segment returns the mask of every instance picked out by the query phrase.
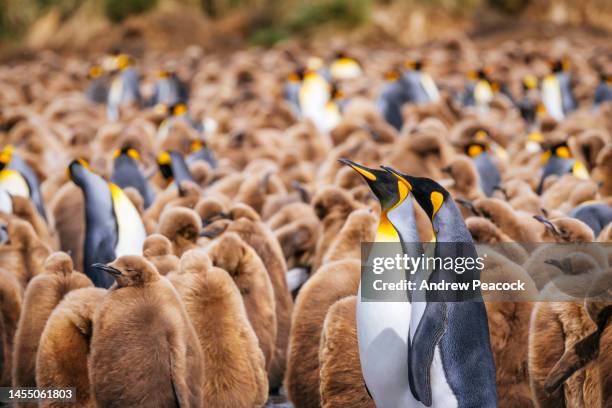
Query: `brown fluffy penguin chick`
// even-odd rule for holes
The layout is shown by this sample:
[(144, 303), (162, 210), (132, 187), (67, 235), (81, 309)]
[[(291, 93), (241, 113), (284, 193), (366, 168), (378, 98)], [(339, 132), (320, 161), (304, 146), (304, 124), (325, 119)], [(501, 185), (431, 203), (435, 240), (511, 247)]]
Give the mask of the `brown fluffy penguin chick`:
[(201, 227), (201, 222), (199, 217), (196, 212), (190, 209), (181, 207), (171, 208), (164, 211), (161, 216), (158, 227), (158, 232), (168, 238), (172, 244), (173, 253), (179, 257), (186, 251), (196, 247)]
[(257, 337), (248, 319), (241, 295), (231, 276), (221, 268), (213, 267), (209, 258), (203, 250), (195, 249), (187, 252), (181, 258), (180, 274), (174, 275), (172, 279), (180, 295), (197, 334), (203, 351), (203, 365), (204, 375), (202, 389), (203, 398), (202, 405), (223, 408), (249, 408), (263, 405), (267, 401), (268, 383), (264, 356), (259, 346)]
[(11, 198), (13, 207), (12, 210), (14, 215), (30, 223), (33, 227), (36, 234), (45, 244), (51, 248), (57, 249), (59, 246), (59, 241), (57, 237), (53, 236), (46, 223), (35, 207), (32, 201), (26, 197), (15, 196)]
[(543, 238), (544, 241), (563, 243), (582, 242), (592, 242), (595, 237), (592, 229), (583, 222), (577, 219), (569, 217), (561, 217), (547, 220), (539, 217), (537, 219), (541, 221), (546, 228)]
[[(549, 263), (556, 265), (562, 273), (544, 287), (542, 299), (552, 300), (537, 303), (532, 315), (529, 339), (529, 370), (532, 392), (538, 407), (574, 406), (595, 406), (591, 404), (585, 404), (585, 397), (593, 377), (592, 365), (588, 365), (585, 370), (580, 370), (564, 381), (563, 386), (553, 390), (547, 388), (553, 369), (561, 359), (565, 351), (570, 350), (574, 344), (596, 330), (596, 326), (584, 305), (583, 298), (600, 273), (600, 268), (597, 259), (583, 252), (575, 252), (568, 256), (550, 259)], [(599, 291), (607, 286), (598, 283)], [(564, 401), (565, 405), (558, 403)]]
[(321, 266), (324, 255), (344, 224), (349, 214), (353, 211), (361, 206), (351, 196), (349, 192), (337, 187), (327, 186), (320, 190), (313, 199), (312, 205), (318, 218), (322, 221), (322, 232), (317, 244), (314, 259), (312, 263), (312, 270), (315, 271)]
[(36, 383), (38, 387), (75, 388), (76, 402), (41, 402), (39, 407), (72, 407), (76, 405), (80, 407), (95, 407), (95, 402), (91, 393), (91, 387), (89, 378), (88, 359), (90, 351), (90, 340), (92, 335), (93, 317), (96, 309), (108, 292), (100, 288), (89, 287), (70, 291), (50, 315), (41, 337), (36, 358)]
[(314, 211), (313, 207), (307, 204), (298, 202), (290, 204), (284, 207), (275, 215), (268, 220), (267, 224), (273, 230), (282, 249), (289, 268), (310, 264), (314, 255), (316, 244), (321, 233), (321, 223)]
[(202, 351), (196, 334), (178, 294), (170, 282), (159, 274), (153, 265), (141, 256), (129, 255), (121, 257), (102, 269), (115, 276), (116, 284), (103, 299), (96, 311), (91, 342), (90, 377), (96, 405), (109, 407), (144, 406), (154, 407), (177, 406), (200, 406), (202, 399), (201, 385), (203, 380), (202, 363)]
[(15, 333), (17, 329), (22, 307), (22, 288), (16, 277), (10, 272), (0, 267), (0, 369), (0, 386), (10, 386), (12, 374), (12, 358)]
[(375, 408), (375, 404), (366, 389), (361, 370), (356, 329), (356, 296), (349, 296), (335, 302), (328, 310), (322, 330), (319, 353), (321, 406), (325, 408), (346, 407), (369, 408)]
[(241, 293), (249, 320), (259, 340), (259, 345), (264, 355), (267, 370), (274, 354), (277, 334), (277, 326), (274, 293), (273, 287), (265, 265), (252, 247), (247, 244), (235, 233), (226, 233), (212, 242), (206, 249), (208, 254), (214, 265), (227, 271), (234, 280)]
[(177, 271), (179, 268), (179, 258), (173, 254), (172, 243), (164, 235), (158, 234), (153, 234), (146, 238), (143, 245), (143, 256), (154, 265), (161, 275), (165, 275), (173, 271)]
[(545, 228), (530, 215), (526, 213), (516, 211), (507, 203), (499, 199), (493, 198), (482, 198), (473, 202), (473, 206), (477, 213), (491, 221), (513, 240), (520, 243), (539, 242)]
[[(484, 256), (485, 266), (480, 280), (487, 283), (498, 282), (514, 282), (518, 280), (525, 282), (526, 291), (515, 294), (510, 294), (506, 291), (484, 291), (483, 298), (485, 298), (491, 346), (496, 368), (496, 381), (500, 407), (511, 408), (531, 407), (531, 392), (527, 372), (528, 362), (527, 349), (530, 319), (533, 306), (531, 301), (536, 298), (538, 291), (533, 282), (521, 266), (512, 261), (515, 257), (508, 257), (496, 252), (505, 250), (499, 246), (488, 252)], [(512, 245), (521, 246), (513, 243), (504, 245)], [(503, 301), (507, 299), (512, 301)]]
[(274, 234), (267, 226), (257, 219), (250, 218), (254, 215), (258, 218), (257, 214), (249, 207), (243, 204), (239, 204), (230, 210), (230, 217), (236, 220), (229, 225), (226, 231), (237, 233), (243, 241), (253, 248), (265, 265), (274, 291), (277, 332), (275, 351), (269, 366), (269, 380), (271, 389), (277, 388), (282, 384), (286, 363), (286, 357), (293, 306), (293, 300), (289, 291), (286, 277), (287, 267), (281, 247)]
[(326, 314), (330, 306), (338, 300), (344, 297), (357, 294), (360, 278), (360, 260), (351, 259), (333, 262), (322, 266), (320, 271), (305, 283), (298, 294), (295, 304), (289, 345), (287, 370), (285, 378), (285, 385), (289, 398), (296, 408), (320, 407), (319, 360), (318, 355), (321, 332)]
[(374, 242), (378, 222), (372, 210), (368, 209), (361, 209), (352, 212), (349, 216), (336, 238), (332, 242), (323, 259), (323, 264), (334, 261), (345, 259), (361, 259), (361, 242)]
[(73, 183), (68, 182), (58, 189), (50, 203), (50, 212), (54, 220), (54, 226), (58, 236), (60, 248), (70, 254), (74, 265), (77, 270), (82, 270), (83, 266), (83, 252), (85, 236), (85, 217), (84, 200), (82, 190)]
[(471, 216), (466, 219), (465, 222), (475, 243), (484, 244), (495, 244), (513, 242), (511, 238), (503, 232), (492, 222), (488, 219), (480, 217)]
[(63, 252), (57, 252), (50, 255), (45, 262), (45, 271), (31, 280), (26, 289), (24, 297), (23, 307), (15, 337), (15, 347), (13, 355), (13, 387), (36, 387), (36, 356), (40, 338), (46, 323), (53, 310), (57, 306), (67, 293), (73, 290), (93, 285), (88, 277), (81, 273), (73, 271), (73, 264), (71, 258)]
[(454, 198), (463, 198), (469, 200), (474, 200), (485, 196), (479, 186), (480, 181), (478, 173), (472, 160), (465, 156), (461, 155), (454, 158), (448, 166), (442, 170), (452, 178), (453, 183), (448, 190)]
[(24, 289), (31, 278), (43, 272), (44, 269), (43, 264), (51, 252), (47, 245), (42, 242), (36, 235), (32, 226), (28, 222), (14, 218), (8, 223), (7, 230), (9, 239), (4, 245), (0, 245), (0, 265), (15, 275)]

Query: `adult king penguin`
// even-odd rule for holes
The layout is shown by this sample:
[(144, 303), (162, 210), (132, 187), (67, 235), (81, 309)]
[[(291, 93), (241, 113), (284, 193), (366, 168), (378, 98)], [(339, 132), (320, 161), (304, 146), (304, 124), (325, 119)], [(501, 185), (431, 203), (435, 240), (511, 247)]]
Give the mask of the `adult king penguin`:
[(33, 202), (41, 216), (46, 219), (44, 206), (39, 186), (39, 180), (32, 168), (20, 157), (14, 151), (13, 146), (7, 145), (0, 153), (0, 190), (4, 190), (11, 195), (27, 197)]
[(500, 186), (501, 180), (501, 175), (490, 154), (489, 153), (490, 148), (486, 140), (487, 138), (485, 130), (479, 130), (475, 136), (475, 140), (469, 143), (465, 148), (465, 152), (472, 160), (478, 172), (480, 181), (480, 186), (487, 197), (490, 197), (493, 193), (496, 187)]
[(96, 286), (107, 288), (114, 282), (113, 278), (92, 266), (97, 263), (106, 264), (123, 255), (141, 255), (146, 233), (138, 211), (122, 190), (116, 185), (106, 181), (91, 171), (85, 160), (74, 160), (69, 165), (68, 172), (71, 179), (84, 192), (85, 205), (84, 271)]
[(588, 171), (583, 163), (573, 158), (572, 154), (566, 142), (564, 141), (553, 145), (542, 153), (541, 160), (544, 164), (540, 181), (536, 192), (539, 194), (543, 193), (545, 179), (550, 176), (553, 175), (561, 176), (565, 174), (570, 173), (579, 178), (584, 179), (588, 179), (589, 177)]
[(398, 131), (403, 127), (403, 119), (401, 110), (403, 105), (407, 100), (404, 84), (400, 79), (400, 74), (398, 70), (392, 69), (385, 74), (385, 82), (381, 90), (376, 103), (377, 108), (381, 113), (385, 120)]
[[(420, 314), (412, 313), (410, 327), (409, 375), (412, 392), (426, 406), (443, 407), (474, 407), (485, 408), (497, 406), (496, 373), (490, 343), (486, 309), (479, 291), (445, 292), (432, 295), (430, 290), (426, 295), (428, 300)], [(459, 255), (476, 259), (477, 255), (471, 236), (456, 205), (448, 192), (436, 182), (427, 178), (413, 177), (382, 166), (396, 177), (413, 196), (430, 218), (436, 243), (435, 257), (443, 259)], [(429, 282), (456, 281), (470, 282), (479, 278), (479, 271), (475, 268), (458, 275), (454, 270), (436, 269), (430, 275)]]
[(559, 122), (570, 112), (576, 109), (577, 105), (571, 87), (571, 78), (567, 70), (567, 63), (563, 61), (558, 60), (551, 62), (551, 73), (545, 77), (542, 83), (542, 101), (549, 115)]
[(179, 152), (173, 151), (164, 151), (157, 157), (158, 165), (163, 177), (167, 180), (174, 180), (176, 186), (179, 187), (182, 181), (188, 181), (195, 182), (183, 157)]
[[(411, 306), (407, 292), (403, 301), (363, 301), (362, 296), (362, 287), (360, 282), (356, 308), (357, 331), (361, 368), (367, 389), (378, 408), (399, 407), (424, 407), (415, 398), (410, 389), (408, 371), (409, 330)], [(364, 179), (380, 202), (381, 208), (380, 220), (375, 240), (376, 242), (419, 243), (419, 238), (416, 228), (414, 210), (409, 190), (389, 173), (381, 170), (368, 168), (345, 159), (339, 160), (357, 171)], [(408, 246), (418, 253), (417, 246)]]
[(120, 150), (116, 150), (113, 155), (113, 168), (111, 177), (111, 181), (121, 188), (133, 187), (139, 192), (143, 199), (145, 208), (149, 208), (155, 197), (153, 189), (139, 167), (140, 155), (136, 149), (129, 147), (125, 147)]
[(420, 60), (415, 61), (407, 61), (404, 65), (405, 69), (402, 75), (402, 81), (406, 90), (408, 102), (419, 104), (439, 101), (439, 91), (433, 79), (427, 72), (423, 71), (424, 62)]

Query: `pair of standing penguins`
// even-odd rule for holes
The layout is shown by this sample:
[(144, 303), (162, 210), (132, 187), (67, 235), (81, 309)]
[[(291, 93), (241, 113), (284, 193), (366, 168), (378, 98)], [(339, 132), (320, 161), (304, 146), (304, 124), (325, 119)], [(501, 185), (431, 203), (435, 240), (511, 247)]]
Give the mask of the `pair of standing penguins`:
[[(404, 302), (369, 302), (362, 300), (360, 284), (356, 314), (359, 349), (362, 372), (367, 388), (377, 407), (497, 407), (495, 367), (491, 351), (486, 310), (479, 292), (463, 293), (445, 292), (440, 295), (414, 299), (408, 292)], [(436, 242), (434, 256), (444, 258), (451, 256), (477, 256), (471, 236), (457, 207), (447, 191), (431, 179), (408, 176), (386, 167), (381, 170), (368, 168), (347, 160), (341, 160), (361, 175), (381, 204), (381, 219), (376, 238), (376, 242), (399, 242), (406, 254), (412, 257), (420, 257), (422, 253), (411, 196), (420, 205), (430, 218)], [(475, 269), (460, 275), (451, 270), (435, 270), (426, 278), (426, 271), (418, 271), (415, 276), (433, 282), (479, 279), (479, 271)]]

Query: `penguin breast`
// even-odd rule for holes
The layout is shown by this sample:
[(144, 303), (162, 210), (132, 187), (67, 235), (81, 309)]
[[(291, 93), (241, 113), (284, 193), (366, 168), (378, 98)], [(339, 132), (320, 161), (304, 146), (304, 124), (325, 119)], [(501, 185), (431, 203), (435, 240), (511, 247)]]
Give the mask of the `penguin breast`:
[(20, 196), (28, 198), (30, 197), (30, 190), (26, 180), (18, 171), (10, 169), (3, 169), (0, 173), (0, 189), (4, 190), (11, 195)]
[(111, 183), (109, 186), (111, 194), (116, 221), (118, 238), (115, 250), (117, 258), (124, 255), (141, 255), (146, 233), (139, 213), (127, 196), (117, 185)]

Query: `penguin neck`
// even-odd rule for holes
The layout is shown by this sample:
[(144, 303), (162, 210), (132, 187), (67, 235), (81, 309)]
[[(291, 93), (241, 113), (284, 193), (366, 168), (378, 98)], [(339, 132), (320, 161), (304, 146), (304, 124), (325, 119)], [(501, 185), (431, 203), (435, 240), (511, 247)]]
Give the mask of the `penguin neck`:
[(452, 200), (453, 199), (448, 198), (444, 202), (434, 217), (432, 223), (434, 231), (435, 242), (473, 242), (470, 234), (467, 228), (460, 212)]
[(390, 223), (392, 227), (396, 232), (398, 239), (405, 243), (415, 243), (421, 241), (416, 227), (416, 221), (413, 204), (411, 197), (407, 196), (401, 204), (387, 211), (385, 215), (385, 220)]

